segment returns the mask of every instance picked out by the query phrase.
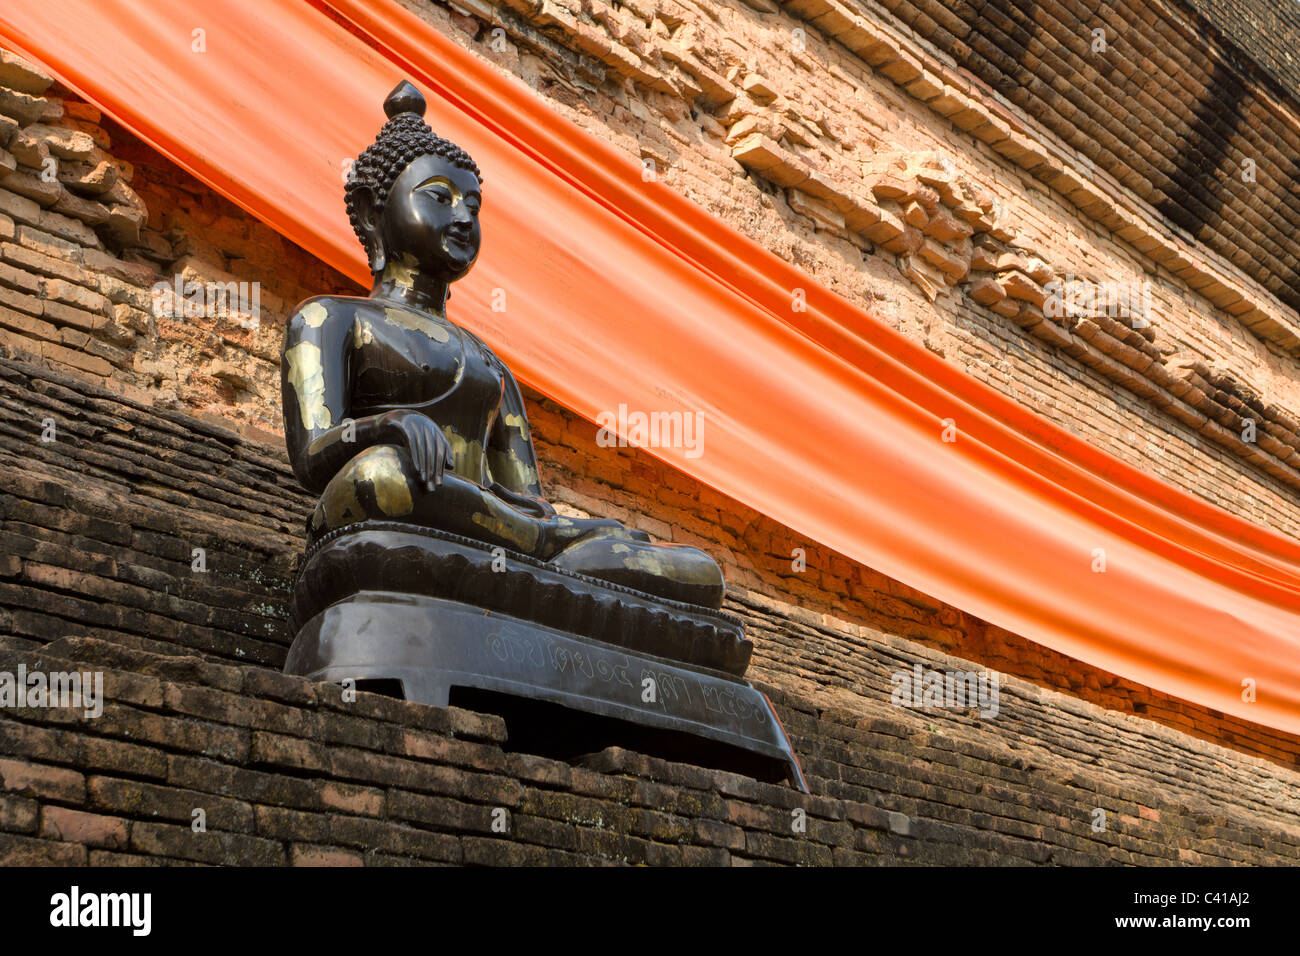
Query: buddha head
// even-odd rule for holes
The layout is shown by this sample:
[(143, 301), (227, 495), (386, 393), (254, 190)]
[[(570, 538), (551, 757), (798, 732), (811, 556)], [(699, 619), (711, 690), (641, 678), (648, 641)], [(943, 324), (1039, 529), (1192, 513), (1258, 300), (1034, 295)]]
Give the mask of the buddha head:
[(346, 182), (345, 193), (350, 221), (367, 254), (373, 276), (409, 282), (415, 273), (449, 283), (467, 274), (478, 255), (481, 239), (478, 217), (481, 200), (480, 170), (460, 147), (434, 134), (422, 118), (427, 104), (422, 94), (405, 80), (384, 101), (387, 120), (375, 140), (356, 160)]

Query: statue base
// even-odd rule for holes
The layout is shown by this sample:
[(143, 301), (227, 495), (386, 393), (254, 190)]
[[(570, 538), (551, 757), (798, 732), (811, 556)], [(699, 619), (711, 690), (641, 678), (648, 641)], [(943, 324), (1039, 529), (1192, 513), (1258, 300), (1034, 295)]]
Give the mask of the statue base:
[[(752, 648), (738, 619), (720, 612), (664, 600), (508, 553), (502, 569), (501, 555), (473, 540), (431, 530), (368, 521), (325, 536), (308, 550), (295, 587), (296, 618), (300, 625), (283, 671), (319, 681), (385, 682), (408, 701), (437, 706), (459, 704), (506, 712), (510, 745), (523, 750), (531, 737), (544, 753), (563, 743), (571, 756), (615, 745), (774, 781), (785, 779), (807, 792), (798, 762), (769, 700), (741, 678)], [(402, 591), (391, 590), (394, 579), (403, 582)]]

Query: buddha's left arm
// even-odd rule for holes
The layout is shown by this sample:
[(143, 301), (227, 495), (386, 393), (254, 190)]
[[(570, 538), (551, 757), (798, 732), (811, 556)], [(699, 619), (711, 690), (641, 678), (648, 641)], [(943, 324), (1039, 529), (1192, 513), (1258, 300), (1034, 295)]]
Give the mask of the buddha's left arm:
[(522, 397), (514, 377), (502, 362), (504, 381), (502, 406), (488, 440), (486, 452), (487, 462), (493, 481), (512, 495), (526, 500), (544, 513), (553, 514), (553, 510), (543, 497), (537, 470), (537, 463)]

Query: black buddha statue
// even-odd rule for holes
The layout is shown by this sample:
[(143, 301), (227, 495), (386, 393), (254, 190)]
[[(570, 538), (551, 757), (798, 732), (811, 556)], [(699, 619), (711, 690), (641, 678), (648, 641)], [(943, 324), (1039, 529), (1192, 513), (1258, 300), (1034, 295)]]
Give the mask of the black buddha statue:
[[(425, 99), (404, 81), (384, 101), (388, 121), (354, 165), (345, 189), (350, 221), (368, 256), (374, 286), (366, 297), (316, 297), (301, 304), (287, 322), (282, 359), (282, 392), (286, 441), (293, 470), (304, 486), (321, 497), (308, 521), (308, 544), (293, 588), (295, 638), (284, 671), (320, 680), (370, 682), (415, 702), (446, 706), (455, 692), (487, 694), (522, 706), (552, 708), (546, 717), (506, 718), (512, 741), (541, 733), (553, 752), (557, 737), (569, 737), (576, 754), (614, 743), (665, 754), (665, 742), (689, 740), (688, 757), (803, 786), (797, 762), (768, 700), (742, 679), (753, 649), (739, 620), (719, 611), (725, 588), (719, 565), (697, 548), (658, 543), (614, 520), (562, 517), (543, 497), (523, 399), (511, 372), (482, 340), (445, 317), (450, 284), (468, 274), (480, 250), (481, 175), (472, 158), (424, 124)], [(593, 743), (594, 726), (623, 728), (605, 743)]]
[(434, 134), (423, 120), (425, 99), (412, 85), (403, 82), (384, 102), (389, 120), (354, 165), (345, 190), (352, 225), (368, 256), (375, 283), (368, 297), (318, 297), (305, 301), (289, 319), (284, 345), (283, 388), (286, 438), (293, 469), (304, 486), (322, 496), (308, 527), (310, 539), (365, 519), (400, 521), (443, 530), (654, 595), (712, 608), (721, 606), (725, 585), (718, 565), (699, 548), (651, 543), (647, 534), (608, 520), (561, 517), (542, 495), (524, 403), (512, 373), (482, 340), (445, 317), (450, 284), (468, 274), (480, 250), (481, 175), (474, 161), (458, 147)]

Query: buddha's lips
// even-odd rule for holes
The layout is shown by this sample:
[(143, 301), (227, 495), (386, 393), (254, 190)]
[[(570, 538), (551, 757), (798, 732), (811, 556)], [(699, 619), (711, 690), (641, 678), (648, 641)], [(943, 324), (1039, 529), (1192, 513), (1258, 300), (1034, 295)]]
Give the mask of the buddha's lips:
[(442, 243), (443, 250), (450, 253), (453, 249), (449, 247), (455, 246), (472, 254), (473, 250), (472, 245), (468, 239), (463, 239), (448, 235), (444, 235)]

